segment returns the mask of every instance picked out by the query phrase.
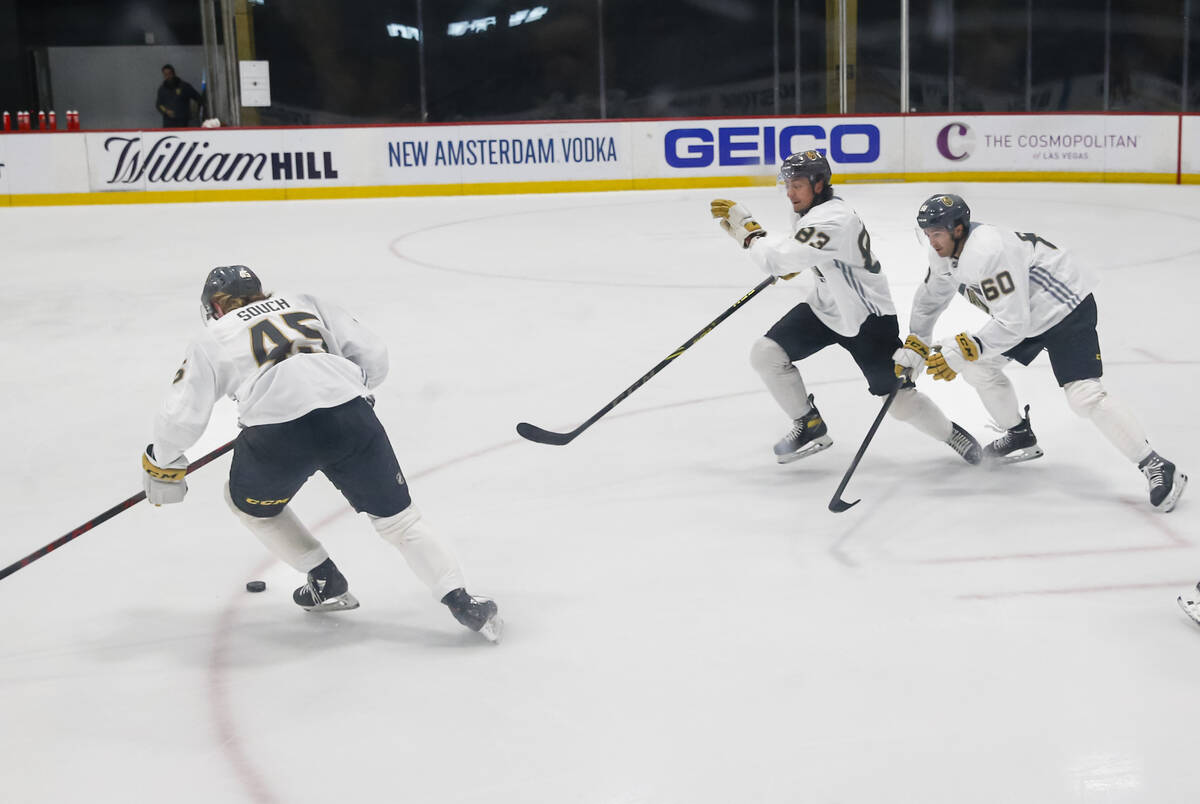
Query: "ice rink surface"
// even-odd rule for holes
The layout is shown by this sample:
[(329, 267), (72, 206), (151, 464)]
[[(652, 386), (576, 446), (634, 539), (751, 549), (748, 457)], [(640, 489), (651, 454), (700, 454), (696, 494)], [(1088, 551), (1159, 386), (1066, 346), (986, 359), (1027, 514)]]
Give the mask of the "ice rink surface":
[[(455, 543), (475, 592), (495, 597), (508, 624), (499, 647), (462, 629), (320, 475), (293, 503), (349, 578), (362, 608), (326, 616), (303, 613), (289, 598), (302, 577), (270, 556), (221, 501), (228, 456), (196, 472), (182, 506), (140, 504), (0, 582), (0, 771), (4, 802), (436, 802), (440, 804), (727, 804), (731, 802), (1146, 802), (1178, 804), (1200, 800), (1195, 737), (1200, 715), (1200, 630), (1178, 612), (1174, 598), (1200, 579), (1200, 491), (1189, 492), (1170, 516), (1150, 511), (1142, 475), (1068, 408), (1045, 359), (1010, 370), (1047, 457), (994, 471), (967, 468), (952, 451), (891, 419), (884, 423), (845, 495), (863, 502), (843, 515), (826, 505), (879, 407), (847, 355), (834, 348), (800, 364), (834, 438), (834, 448), (792, 465), (776, 466), (770, 447), (789, 427), (747, 362), (750, 343), (804, 295), (803, 280), (777, 285), (753, 300), (572, 444), (544, 447), (516, 437), (518, 420), (563, 430), (579, 425), (763, 278), (708, 216), (710, 198), (739, 199), (772, 231), (786, 227), (788, 204), (777, 188), (692, 191), (305, 202), (0, 209), (6, 328), (12, 345), (3, 353), (2, 567), (37, 549), (141, 489), (140, 459), (160, 400), (200, 322), (198, 295), (211, 266), (246, 263), (273, 289), (311, 292), (340, 302), (388, 341), (393, 368), (376, 405), (427, 520)], [(1106, 387), (1137, 411), (1159, 452), (1200, 473), (1196, 301), (1200, 283), (1200, 188), (1132, 185), (894, 185), (839, 187), (867, 222), (906, 328), (909, 302), (927, 267), (912, 224), (918, 204), (933, 191), (962, 192), (978, 219), (1041, 235), (1096, 265)], [(922, 380), (921, 387), (981, 440), (995, 437), (971, 388)], [(193, 459), (237, 433), (232, 405), (221, 404)], [(937, 328), (941, 336), (978, 323), (980, 314), (959, 298)], [(252, 578), (268, 582), (263, 595), (243, 591)]]

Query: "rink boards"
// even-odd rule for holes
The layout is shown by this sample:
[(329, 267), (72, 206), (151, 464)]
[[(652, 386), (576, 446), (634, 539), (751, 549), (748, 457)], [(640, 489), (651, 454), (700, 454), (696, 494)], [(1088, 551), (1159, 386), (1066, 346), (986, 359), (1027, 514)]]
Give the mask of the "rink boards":
[(1059, 115), (1000, 114), (996, 115), (821, 116), (302, 128), (209, 129), (0, 134), (0, 205), (36, 205), (335, 198), (653, 189), (772, 184), (779, 161), (789, 153), (815, 148), (829, 156), (837, 182), (924, 181), (1057, 181), (1200, 183), (1200, 120), (1191, 115), (1083, 114)]

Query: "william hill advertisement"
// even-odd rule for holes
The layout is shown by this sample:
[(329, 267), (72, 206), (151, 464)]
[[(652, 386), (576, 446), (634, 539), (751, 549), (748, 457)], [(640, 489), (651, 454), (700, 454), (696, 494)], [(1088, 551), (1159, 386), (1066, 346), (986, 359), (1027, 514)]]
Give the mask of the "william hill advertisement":
[(335, 150), (285, 150), (283, 138), (267, 132), (258, 136), (251, 132), (231, 137), (209, 132), (183, 133), (149, 132), (106, 132), (87, 135), (90, 187), (95, 191), (164, 190), (174, 189), (280, 187), (295, 183), (337, 183), (341, 176)]

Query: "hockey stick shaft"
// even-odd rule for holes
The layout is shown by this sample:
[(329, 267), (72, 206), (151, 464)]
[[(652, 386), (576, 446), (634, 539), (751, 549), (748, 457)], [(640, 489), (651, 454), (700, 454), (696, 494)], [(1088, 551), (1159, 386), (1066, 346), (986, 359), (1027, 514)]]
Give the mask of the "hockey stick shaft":
[(828, 506), (831, 512), (845, 512), (862, 500), (857, 500), (848, 503), (840, 498), (863, 456), (896, 396), (904, 385), (904, 379), (886, 396), (881, 408), (835, 492)]
[(578, 427), (566, 433), (559, 433), (543, 429), (522, 421), (517, 426), (518, 435), (540, 444), (565, 445), (591, 426), (652, 378), (750, 300), (777, 281), (777, 277), (772, 276), (757, 285), (654, 367)]
[[(121, 502), (59, 538), (12, 564), (0, 570), (0, 581), (47, 554), (71, 541), (96, 526), (112, 518), (146, 498), (146, 493), (142, 491)], [(234, 441), (230, 441), (188, 465), (186, 474), (190, 474), (233, 449)]]

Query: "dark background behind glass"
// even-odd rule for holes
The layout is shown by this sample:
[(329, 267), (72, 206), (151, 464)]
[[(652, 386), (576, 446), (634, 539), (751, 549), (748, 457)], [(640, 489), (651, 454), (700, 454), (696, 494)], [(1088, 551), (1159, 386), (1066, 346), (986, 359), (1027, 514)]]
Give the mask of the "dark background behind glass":
[[(370, 123), (440, 121), (709, 116), (837, 113), (839, 98), (836, 32), (825, 0), (560, 0), (540, 3), (515, 0), (424, 0), (424, 61), (417, 41), (387, 35), (387, 24), (418, 25), (417, 0), (267, 0), (248, 6), (253, 24), (254, 58), (270, 61), (272, 106), (258, 111), (262, 124)], [(1179, 111), (1184, 99), (1184, 0), (911, 0), (909, 110), (920, 112), (1101, 111)], [(37, 109), (34, 55), (39, 49), (85, 45), (140, 46), (151, 33), (155, 44), (200, 45), (202, 40), (198, 0), (0, 0), (0, 110)], [(857, 0), (847, 112), (865, 114), (900, 112), (900, 0)], [(1200, 105), (1200, 67), (1191, 24), (1186, 94), (1189, 111)], [(496, 25), (455, 38), (446, 32), (451, 23), (495, 16)], [(509, 27), (509, 14), (542, 5), (548, 10), (542, 19)]]

